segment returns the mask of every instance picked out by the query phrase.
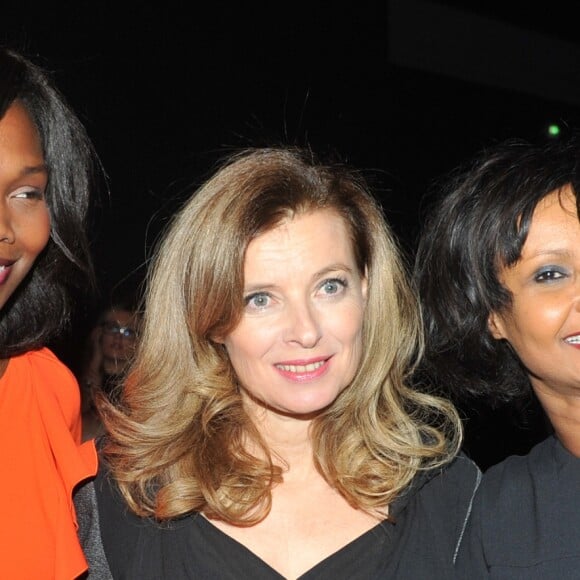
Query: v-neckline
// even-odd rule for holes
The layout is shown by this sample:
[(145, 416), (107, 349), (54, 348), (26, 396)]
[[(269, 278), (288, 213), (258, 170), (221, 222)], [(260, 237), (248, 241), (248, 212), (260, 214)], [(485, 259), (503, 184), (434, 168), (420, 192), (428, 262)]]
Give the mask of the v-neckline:
[[(234, 538), (216, 526), (209, 520), (201, 514), (197, 514), (195, 518), (204, 532), (208, 532), (227, 542), (250, 557), (261, 566), (267, 569), (278, 578), (287, 578), (274, 568), (253, 551), (238, 540)], [(296, 580), (304, 578), (321, 566), (348, 550), (353, 548), (359, 542), (365, 541), (368, 536), (378, 532), (386, 535), (385, 525), (389, 520), (384, 520), (379, 522), (374, 526), (353, 539), (331, 554), (325, 557), (309, 569), (302, 573)]]

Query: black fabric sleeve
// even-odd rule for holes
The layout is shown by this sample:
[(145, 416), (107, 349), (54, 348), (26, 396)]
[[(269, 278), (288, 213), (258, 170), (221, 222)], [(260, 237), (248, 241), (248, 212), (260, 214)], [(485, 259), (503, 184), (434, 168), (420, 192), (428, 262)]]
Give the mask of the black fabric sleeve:
[(130, 512), (117, 487), (109, 475), (103, 461), (94, 484), (103, 549), (109, 566), (113, 576), (116, 580), (127, 578), (127, 571), (137, 553), (141, 534), (148, 522)]
[(112, 580), (113, 578), (103, 548), (101, 539), (99, 517), (93, 481), (86, 482), (75, 492), (74, 499), (75, 507), (77, 515), (79, 541), (82, 547), (89, 566), (88, 573), (83, 576), (83, 580)]

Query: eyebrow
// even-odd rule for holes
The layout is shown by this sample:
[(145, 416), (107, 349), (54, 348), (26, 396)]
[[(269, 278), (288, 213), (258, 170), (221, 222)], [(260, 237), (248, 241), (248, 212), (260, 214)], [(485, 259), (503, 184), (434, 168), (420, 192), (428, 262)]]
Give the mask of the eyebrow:
[(539, 258), (548, 256), (571, 257), (573, 255), (571, 251), (567, 249), (561, 248), (555, 248), (553, 249), (545, 249), (539, 250), (525, 257), (525, 259), (530, 259)]
[(35, 166), (28, 166), (24, 168), (23, 173), (24, 174), (26, 175), (40, 173), (48, 173), (48, 169), (47, 165), (45, 163)]
[[(348, 274), (352, 274), (352, 270), (353, 269), (342, 263), (336, 263), (330, 265), (323, 268), (317, 272), (312, 276), (312, 280), (315, 280), (321, 278), (330, 273), (335, 272), (342, 271)], [(262, 284), (259, 283), (244, 287), (244, 293), (249, 293), (254, 292), (260, 290), (267, 290), (273, 288), (277, 286), (276, 284), (266, 283)]]
[(21, 171), (21, 176), (25, 177), (26, 176), (33, 175), (41, 173), (48, 173), (48, 166), (44, 163), (34, 166), (25, 166)]

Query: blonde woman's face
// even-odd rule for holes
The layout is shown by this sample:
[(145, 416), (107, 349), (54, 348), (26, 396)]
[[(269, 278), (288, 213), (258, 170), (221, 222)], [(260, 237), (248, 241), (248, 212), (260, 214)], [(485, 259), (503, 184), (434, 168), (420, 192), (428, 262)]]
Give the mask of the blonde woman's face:
[(330, 405), (354, 377), (361, 359), (363, 318), (368, 281), (358, 272), (350, 238), (344, 222), (336, 213), (324, 210), (298, 216), (259, 236), (248, 245), (244, 267), (244, 295), (245, 307), (241, 321), (223, 341), (248, 401), (278, 413), (294, 416), (310, 415)]
[(490, 329), (495, 338), (507, 340), (516, 352), (528, 370), (532, 384), (539, 397), (558, 395), (577, 398), (580, 393), (580, 229), (574, 196), (568, 188), (561, 197), (556, 191), (540, 201), (534, 212), (528, 236), (523, 248), (521, 258), (511, 267), (504, 268), (500, 274), (500, 281), (512, 294), (512, 306), (505, 312), (491, 314), (489, 321)]

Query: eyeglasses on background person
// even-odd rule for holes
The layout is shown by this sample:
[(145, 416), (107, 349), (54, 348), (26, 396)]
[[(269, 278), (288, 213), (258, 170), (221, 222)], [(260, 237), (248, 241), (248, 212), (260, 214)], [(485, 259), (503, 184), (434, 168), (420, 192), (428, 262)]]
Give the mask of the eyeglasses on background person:
[(135, 340), (137, 336), (136, 330), (128, 326), (121, 326), (118, 324), (110, 322), (105, 322), (102, 324), (103, 332), (110, 335), (120, 334), (122, 338), (130, 340)]
[(124, 379), (126, 370), (134, 354), (139, 335), (140, 316), (132, 300), (106, 305), (98, 312), (93, 326), (87, 335), (80, 354), (80, 361), (77, 373), (81, 387), (83, 420), (83, 440), (95, 438), (103, 433), (103, 427), (94, 403), (96, 394), (101, 393), (109, 397), (116, 396)]

